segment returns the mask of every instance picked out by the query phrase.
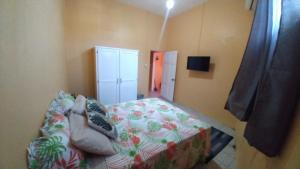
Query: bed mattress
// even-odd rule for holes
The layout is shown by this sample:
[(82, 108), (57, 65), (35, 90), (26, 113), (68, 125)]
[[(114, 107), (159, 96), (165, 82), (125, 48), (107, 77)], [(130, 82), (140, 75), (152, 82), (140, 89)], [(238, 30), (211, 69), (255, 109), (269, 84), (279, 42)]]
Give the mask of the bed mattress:
[(208, 156), (210, 139), (209, 138), (210, 126), (202, 121), (192, 118), (188, 113), (173, 105), (157, 98), (151, 98), (123, 103), (115, 105), (111, 105), (107, 106), (109, 117), (116, 126), (118, 133), (118, 138), (113, 141), (113, 146), (117, 154), (110, 156), (103, 156), (89, 155), (87, 158), (87, 165), (89, 169), (125, 169), (129, 168), (148, 169), (156, 168), (163, 169), (180, 169), (191, 168), (198, 162), (202, 162)]

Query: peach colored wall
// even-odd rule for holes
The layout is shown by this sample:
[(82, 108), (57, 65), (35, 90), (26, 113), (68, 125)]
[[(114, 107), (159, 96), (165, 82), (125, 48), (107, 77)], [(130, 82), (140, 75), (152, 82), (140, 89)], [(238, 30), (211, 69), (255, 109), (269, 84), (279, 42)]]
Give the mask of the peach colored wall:
[[(206, 3), (191, 10), (181, 15), (171, 18), (167, 26), (167, 50), (178, 50), (178, 58), (175, 91), (175, 102), (206, 114), (233, 128), (236, 120), (224, 109), (225, 102), (243, 55), (251, 25), (251, 12), (244, 9), (244, 0), (208, 0)], [(212, 62), (210, 73), (204, 72), (190, 71), (186, 69), (187, 57), (192, 55), (201, 56), (211, 56)]]
[(93, 96), (95, 95), (95, 75), (93, 55), (93, 46), (98, 45), (116, 47), (135, 49), (139, 50), (139, 64), (138, 68), (139, 72), (138, 79), (138, 91), (147, 94), (148, 92), (150, 55), (150, 51), (156, 49), (158, 42), (160, 30), (163, 20), (163, 18), (145, 11), (126, 5), (120, 3), (115, 0), (65, 0), (65, 15), (66, 51), (68, 71), (68, 79), (70, 91)]
[(32, 139), (37, 137), (45, 112), (47, 109), (50, 99), (54, 97), (56, 93), (59, 89), (67, 89), (66, 76), (66, 60), (64, 56), (63, 5), (61, 0), (1, 0), (0, 3), (0, 92), (1, 99), (0, 104), (0, 111), (1, 115), (0, 122), (0, 169), (22, 169), (26, 168), (26, 148)]

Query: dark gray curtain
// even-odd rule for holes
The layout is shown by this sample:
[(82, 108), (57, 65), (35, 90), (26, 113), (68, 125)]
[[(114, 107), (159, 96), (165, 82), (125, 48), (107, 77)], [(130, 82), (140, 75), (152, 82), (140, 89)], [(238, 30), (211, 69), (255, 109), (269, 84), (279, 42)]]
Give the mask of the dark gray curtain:
[(244, 121), (248, 121), (244, 134), (250, 145), (251, 145), (269, 156), (275, 156), (279, 154), (289, 131), (299, 98), (300, 86), (300, 0), (282, 0), (281, 5), (281, 16), (280, 25), (278, 33), (274, 34), (274, 12), (278, 12), (274, 7), (274, 0), (259, 0), (257, 6), (256, 12), (251, 33), (241, 66), (235, 80), (227, 102), (225, 108), (227, 109), (238, 118)]
[(268, 21), (269, 16), (268, 15), (268, 0), (258, 0), (256, 10), (253, 23), (252, 28), (245, 53), (237, 75), (235, 80), (226, 105), (225, 108), (229, 110), (238, 118), (243, 121), (247, 121), (252, 110), (253, 102), (256, 92), (258, 84), (263, 74), (266, 61), (266, 57), (264, 57), (267, 48), (267, 40), (270, 36), (267, 31), (269, 22)]

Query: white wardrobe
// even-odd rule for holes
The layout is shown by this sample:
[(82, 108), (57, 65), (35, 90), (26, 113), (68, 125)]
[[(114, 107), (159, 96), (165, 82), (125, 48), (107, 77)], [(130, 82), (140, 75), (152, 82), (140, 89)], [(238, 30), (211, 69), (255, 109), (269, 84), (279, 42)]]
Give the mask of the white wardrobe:
[(107, 47), (97, 46), (95, 47), (96, 65), (96, 78), (97, 98), (101, 103), (106, 105), (109, 104), (113, 104), (137, 99), (137, 88), (138, 66), (138, 51), (136, 50), (124, 49)]

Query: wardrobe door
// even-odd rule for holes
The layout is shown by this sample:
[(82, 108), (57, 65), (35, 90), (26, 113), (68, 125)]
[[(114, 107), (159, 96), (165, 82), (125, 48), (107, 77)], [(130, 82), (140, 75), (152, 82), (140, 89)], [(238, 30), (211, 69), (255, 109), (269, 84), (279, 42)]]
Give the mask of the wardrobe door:
[(138, 99), (137, 98), (137, 86), (138, 66), (138, 51), (134, 50), (122, 49), (120, 49), (120, 102), (124, 102), (134, 100)]
[(99, 47), (101, 48), (97, 48), (96, 67), (97, 71), (96, 75), (97, 81), (97, 99), (103, 104), (111, 104), (118, 103), (119, 101), (119, 88), (118, 84), (119, 74), (119, 49), (103, 47)]

